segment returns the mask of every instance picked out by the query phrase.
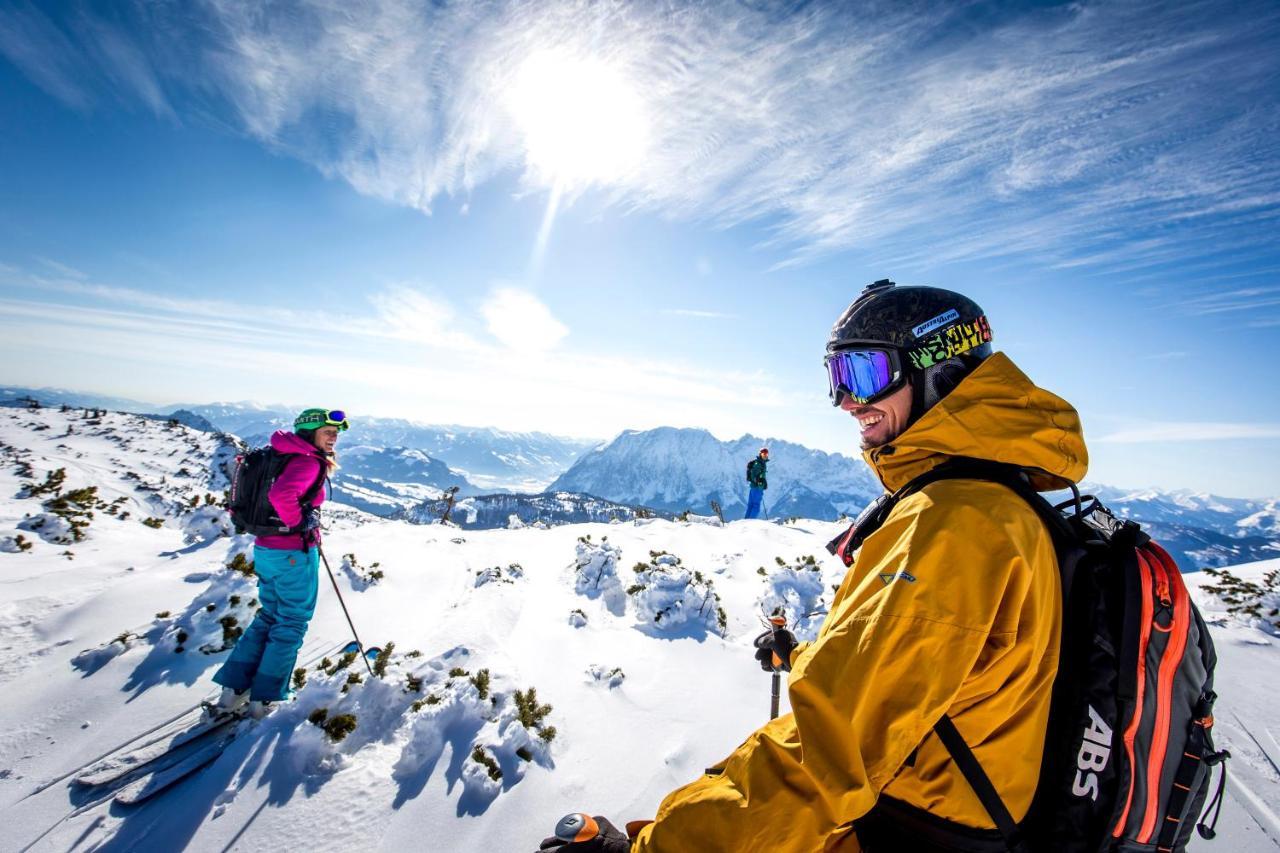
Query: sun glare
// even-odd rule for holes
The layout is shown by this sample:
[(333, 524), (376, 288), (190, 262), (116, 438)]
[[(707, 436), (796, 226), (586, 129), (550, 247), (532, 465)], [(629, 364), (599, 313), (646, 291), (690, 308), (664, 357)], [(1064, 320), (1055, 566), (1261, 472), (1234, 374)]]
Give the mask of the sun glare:
[(642, 160), (647, 141), (647, 123), (644, 104), (631, 80), (608, 62), (559, 50), (545, 50), (532, 54), (518, 69), (510, 95), (510, 110), (523, 137), (526, 161), (534, 177), (557, 191), (571, 191), (592, 184), (606, 184), (619, 181)]

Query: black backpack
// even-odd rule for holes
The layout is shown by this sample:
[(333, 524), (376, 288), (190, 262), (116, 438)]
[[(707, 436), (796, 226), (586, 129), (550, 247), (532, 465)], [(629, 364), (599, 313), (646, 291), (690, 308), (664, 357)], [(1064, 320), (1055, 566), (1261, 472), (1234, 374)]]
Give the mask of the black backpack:
[(292, 528), (285, 525), (268, 499), (270, 489), (285, 468), (293, 454), (280, 453), (269, 446), (255, 449), (238, 457), (227, 507), (237, 534), (247, 533), (257, 536), (283, 535), (304, 532), (312, 505), (326, 481), (328, 470), (324, 460), (320, 460), (319, 473), (314, 484), (302, 495), (301, 506), (304, 518), (302, 523)]
[[(1021, 824), (1016, 824), (985, 772), (947, 715), (933, 728), (998, 827), (992, 834), (961, 827), (900, 803), (877, 804), (866, 822), (869, 834), (888, 845), (911, 839), (911, 849), (1002, 849), (1022, 852), (1183, 851), (1205, 803), (1212, 767), (1230, 757), (1226, 751), (1216, 751), (1211, 740), (1215, 655), (1212, 640), (1172, 558), (1134, 522), (1117, 518), (1097, 500), (1072, 489), (1073, 498), (1055, 507), (1031, 486), (1029, 475), (1042, 473), (984, 460), (957, 458), (930, 471), (869, 507), (848, 531), (827, 546), (849, 566), (862, 541), (880, 527), (897, 501), (941, 479), (977, 479), (1000, 483), (1018, 494), (1035, 509), (1053, 538), (1062, 584), (1064, 614), (1059, 669), (1054, 685), (1040, 777), (1030, 811)], [(1220, 810), (1226, 771), (1224, 763), (1210, 810)], [(1215, 830), (1201, 822), (1200, 835), (1212, 839)]]

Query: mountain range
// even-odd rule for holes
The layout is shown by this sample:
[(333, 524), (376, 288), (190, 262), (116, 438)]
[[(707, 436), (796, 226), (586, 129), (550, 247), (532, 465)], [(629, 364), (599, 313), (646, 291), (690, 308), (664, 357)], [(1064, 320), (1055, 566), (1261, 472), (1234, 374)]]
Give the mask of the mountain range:
[(776, 439), (763, 439), (749, 435), (730, 441), (720, 441), (704, 429), (663, 427), (645, 431), (625, 431), (606, 445), (584, 454), (552, 484), (551, 490), (587, 493), (621, 503), (642, 505), (679, 513), (687, 509), (704, 514), (711, 512), (710, 501), (717, 501), (727, 517), (741, 517), (746, 504), (745, 465), (764, 447), (771, 449), (764, 511), (770, 518), (796, 516), (824, 519), (856, 514), (883, 490), (862, 461)]
[[(715, 500), (727, 519), (741, 518), (746, 498), (745, 465), (765, 445), (772, 450), (764, 512), (770, 518), (802, 517), (829, 520), (855, 515), (881, 492), (881, 486), (861, 460), (772, 438), (744, 437), (723, 442), (705, 430), (665, 427), (644, 431), (625, 431), (607, 443), (528, 432), (508, 432), (490, 428), (421, 425), (402, 419), (357, 418), (340, 446), (341, 470), (333, 481), (338, 501), (380, 516), (425, 521), (440, 517), (443, 490), (457, 486), (461, 520), (467, 527), (506, 527), (512, 514), (526, 523), (539, 519), (551, 523), (630, 517), (638, 506), (669, 514), (691, 511), (708, 516)], [(1186, 570), (1273, 558), (1280, 553), (1280, 501), (1231, 498), (1182, 490), (1124, 489), (1086, 482), (1081, 491), (1095, 495), (1119, 515), (1142, 522)], [(252, 445), (264, 442), (271, 432), (291, 423), (291, 411), (249, 403), (185, 404), (157, 413), (151, 404), (48, 389), (0, 387), (0, 405), (16, 406), (26, 395), (47, 403), (126, 410), (204, 430), (233, 433)]]

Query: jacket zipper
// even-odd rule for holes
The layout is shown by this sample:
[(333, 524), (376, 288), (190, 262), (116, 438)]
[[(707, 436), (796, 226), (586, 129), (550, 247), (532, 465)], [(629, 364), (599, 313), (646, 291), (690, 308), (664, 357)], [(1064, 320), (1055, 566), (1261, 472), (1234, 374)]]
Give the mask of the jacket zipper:
[(1147, 773), (1148, 800), (1143, 823), (1137, 839), (1138, 843), (1149, 843), (1154, 832), (1159, 804), (1161, 781), (1171, 722), (1173, 680), (1181, 664), (1186, 649), (1189, 608), (1188, 597), (1179, 577), (1173, 579), (1170, 574), (1178, 570), (1166, 552), (1153, 542), (1145, 546), (1153, 556), (1160, 581), (1158, 585), (1165, 599), (1161, 604), (1172, 605), (1172, 617), (1168, 631), (1172, 632), (1160, 666), (1157, 684), (1156, 725)]

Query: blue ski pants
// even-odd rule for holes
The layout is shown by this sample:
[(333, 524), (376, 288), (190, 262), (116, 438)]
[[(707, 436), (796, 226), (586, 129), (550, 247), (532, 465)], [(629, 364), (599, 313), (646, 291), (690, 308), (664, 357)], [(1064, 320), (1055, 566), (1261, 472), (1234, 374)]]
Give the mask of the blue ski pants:
[(260, 608), (252, 622), (235, 644), (228, 659), (213, 677), (214, 682), (237, 691), (250, 689), (250, 700), (275, 701), (286, 699), (298, 653), (317, 602), (319, 557), (318, 547), (305, 550), (279, 550), (254, 546), (254, 568), (259, 580), (258, 585)]
[(749, 493), (748, 502), (744, 518), (747, 519), (754, 519), (759, 518), (761, 511), (764, 491), (762, 488), (752, 487)]

